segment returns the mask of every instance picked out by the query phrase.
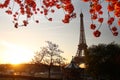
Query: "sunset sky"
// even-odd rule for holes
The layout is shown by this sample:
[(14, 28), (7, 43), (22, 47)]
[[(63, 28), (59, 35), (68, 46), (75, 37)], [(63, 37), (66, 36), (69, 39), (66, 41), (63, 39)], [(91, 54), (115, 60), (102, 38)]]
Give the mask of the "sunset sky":
[[(50, 16), (54, 18), (53, 22), (48, 22), (44, 16), (37, 16), (34, 18), (39, 19), (40, 19), (40, 23), (38, 24), (35, 23), (31, 20), (30, 24), (26, 27), (19, 27), (18, 29), (14, 28), (14, 26), (12, 22), (12, 17), (8, 15), (6, 15), (2, 9), (0, 12), (0, 63), (11, 63), (13, 60), (13, 63), (22, 62), (26, 62), (30, 61), (33, 56), (35, 52), (40, 50), (40, 47), (42, 47), (46, 45), (45, 41), (51, 41), (54, 43), (58, 44), (60, 49), (65, 52), (62, 55), (70, 61), (73, 55), (74, 57), (77, 51), (77, 46), (79, 42), (79, 30), (80, 26), (79, 15), (81, 11), (83, 12), (84, 16), (84, 23), (86, 38), (87, 45), (90, 46), (94, 44), (96, 45), (100, 43), (110, 43), (114, 41), (117, 43), (120, 43), (120, 26), (118, 30), (119, 31), (119, 35), (116, 37), (113, 36), (108, 27), (106, 23), (103, 23), (103, 25), (101, 29), (100, 29), (102, 34), (101, 37), (97, 38), (95, 38), (92, 34), (93, 31), (89, 29), (89, 26), (91, 22), (90, 20), (90, 16), (88, 12), (89, 5), (82, 2), (79, 1), (81, 0), (72, 0), (75, 2), (73, 2), (75, 6), (75, 11), (77, 14), (77, 18), (72, 20), (69, 24), (64, 24), (60, 21), (63, 17), (63, 13), (62, 11), (58, 11), (53, 15)], [(104, 13), (103, 17), (106, 19), (107, 19), (107, 13)], [(19, 60), (21, 61), (16, 61)]]

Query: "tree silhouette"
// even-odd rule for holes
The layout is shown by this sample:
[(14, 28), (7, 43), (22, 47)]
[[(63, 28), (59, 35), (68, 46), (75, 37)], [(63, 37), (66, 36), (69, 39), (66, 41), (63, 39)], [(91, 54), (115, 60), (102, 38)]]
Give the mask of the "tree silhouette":
[(87, 65), (88, 67), (87, 69), (89, 73), (90, 71), (90, 75), (91, 74), (95, 77), (102, 77), (107, 78), (111, 80), (119, 80), (120, 78), (119, 79), (120, 68), (119, 70), (120, 65), (119, 60), (120, 62), (120, 45), (113, 43), (109, 43), (111, 44), (106, 45), (108, 44), (104, 44), (94, 45), (90, 47), (89, 46), (88, 53), (89, 54), (86, 54)]
[[(42, 61), (45, 61), (43, 60), (47, 53), (48, 53), (46, 47), (43, 47), (41, 48), (41, 51), (37, 51), (37, 52), (35, 52), (34, 58), (32, 59), (32, 63), (34, 63), (34, 64), (39, 64), (42, 63)], [(43, 63), (44, 63), (44, 62)]]
[[(0, 7), (1, 9), (5, 9), (5, 13), (6, 13), (13, 16), (13, 21), (15, 28), (18, 28), (20, 26), (27, 26), (32, 17), (36, 23), (39, 23), (39, 20), (37, 20), (33, 17), (36, 15), (42, 14), (50, 21), (54, 20), (50, 17), (48, 15), (56, 12), (56, 10), (62, 9), (64, 12), (64, 18), (62, 20), (63, 23), (69, 23), (71, 19), (75, 18), (76, 17), (76, 13), (74, 11), (75, 5), (71, 2), (76, 0), (5, 0), (0, 3)], [(99, 37), (101, 34), (100, 29), (104, 21), (104, 17), (102, 17), (103, 13), (107, 12), (108, 14), (108, 18), (107, 23), (110, 30), (113, 34), (115, 36), (119, 35), (118, 34), (117, 28), (119, 28), (115, 25), (112, 24), (117, 21), (117, 25), (120, 26), (120, 1), (118, 0), (80, 0), (80, 2), (85, 2), (90, 6), (89, 9), (88, 13), (92, 14), (90, 15), (92, 23), (91, 22), (90, 27), (93, 31), (94, 30), (93, 34), (95, 37)], [(106, 8), (107, 10), (108, 11), (103, 11), (102, 8), (104, 7), (103, 4), (104, 3), (108, 3)], [(25, 16), (25, 19), (21, 20), (19, 20), (20, 15)], [(99, 22), (99, 26), (96, 25), (96, 22), (98, 22), (97, 25)], [(20, 24), (20, 21), (22, 21), (22, 24)]]
[(49, 44), (45, 47), (41, 48), (41, 51), (40, 52), (36, 52), (34, 58), (32, 59), (35, 64), (38, 64), (43, 63), (49, 65), (48, 70), (48, 78), (52, 77), (51, 76), (51, 69), (53, 66), (54, 65), (57, 63), (58, 65), (62, 65), (62, 63), (64, 63), (65, 58), (62, 57), (61, 54), (62, 53), (64, 52), (60, 50), (58, 45), (53, 43), (50, 41), (46, 41), (47, 44)]

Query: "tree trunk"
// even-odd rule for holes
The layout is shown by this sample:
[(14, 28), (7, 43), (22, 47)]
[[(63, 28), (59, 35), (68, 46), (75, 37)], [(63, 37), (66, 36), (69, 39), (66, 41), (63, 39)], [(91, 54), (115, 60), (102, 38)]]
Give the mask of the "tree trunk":
[(48, 79), (50, 80), (51, 76), (51, 65), (49, 65), (48, 70)]
[(51, 62), (48, 68), (48, 79), (50, 80), (51, 78), (51, 72), (52, 64)]

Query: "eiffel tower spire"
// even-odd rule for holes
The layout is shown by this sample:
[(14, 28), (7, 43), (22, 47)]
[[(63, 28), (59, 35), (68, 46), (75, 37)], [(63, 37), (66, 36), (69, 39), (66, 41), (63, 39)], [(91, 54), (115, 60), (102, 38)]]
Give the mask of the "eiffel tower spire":
[(84, 18), (82, 11), (80, 14), (80, 34), (78, 47), (76, 55), (74, 58), (74, 61), (78, 64), (85, 62), (84, 59), (85, 53), (87, 49), (87, 47), (85, 35), (84, 25), (83, 16)]

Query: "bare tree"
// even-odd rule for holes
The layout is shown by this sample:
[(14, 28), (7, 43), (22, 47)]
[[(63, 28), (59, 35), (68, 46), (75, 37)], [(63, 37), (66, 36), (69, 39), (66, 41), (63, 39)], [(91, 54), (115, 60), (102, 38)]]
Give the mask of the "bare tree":
[(42, 47), (41, 50), (42, 51), (39, 51), (35, 52), (34, 58), (32, 59), (32, 63), (36, 64), (40, 64), (43, 60), (44, 56), (46, 55), (47, 51), (46, 47)]
[(48, 52), (46, 57), (47, 57), (49, 65), (48, 76), (49, 79), (51, 76), (51, 69), (54, 64), (54, 60), (55, 62), (58, 58), (59, 60), (60, 53), (62, 53), (64, 52), (60, 50), (58, 45), (53, 43), (49, 41), (46, 41), (48, 45), (47, 48)]
[(66, 64), (65, 61), (67, 59), (63, 58), (60, 54), (58, 57), (54, 62), (54, 64), (55, 62), (57, 66), (58, 65), (61, 67), (65, 65)]
[(47, 44), (49, 44), (45, 47), (41, 48), (41, 51), (35, 53), (35, 55), (33, 59), (31, 60), (35, 63), (38, 64), (43, 63), (48, 65), (49, 66), (48, 69), (48, 78), (51, 78), (51, 70), (52, 66), (56, 64), (56, 63), (60, 65), (63, 63), (64, 63), (65, 57), (64, 59), (61, 55), (62, 52), (63, 54), (63, 51), (59, 49), (59, 46), (57, 44), (53, 43), (50, 41), (46, 41)]

